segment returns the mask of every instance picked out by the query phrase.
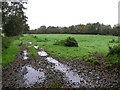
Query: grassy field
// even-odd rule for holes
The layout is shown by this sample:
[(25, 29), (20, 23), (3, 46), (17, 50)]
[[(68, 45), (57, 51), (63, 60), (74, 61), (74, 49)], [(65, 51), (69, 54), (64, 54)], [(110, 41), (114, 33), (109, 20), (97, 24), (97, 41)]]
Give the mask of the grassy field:
[[(87, 55), (92, 52), (95, 52), (100, 53), (104, 55), (106, 55), (107, 54), (109, 50), (108, 45), (113, 45), (116, 43), (109, 43), (109, 41), (111, 41), (113, 39), (117, 40), (117, 37), (113, 36), (97, 35), (81, 35), (77, 34), (79, 35), (69, 34), (34, 34), (30, 35), (24, 35), (24, 37), (22, 37), (19, 39), (25, 43), (29, 42), (33, 42), (34, 45), (39, 45), (40, 47), (45, 49), (49, 54), (61, 59), (68, 60), (74, 59), (78, 59)], [(59, 45), (53, 45), (56, 41), (63, 40), (67, 38), (68, 37), (70, 36), (73, 37), (77, 40), (79, 47), (67, 47)]]
[[(114, 40), (112, 39), (117, 40), (118, 37), (114, 36), (97, 35), (85, 35), (63, 34), (29, 34), (25, 34), (25, 35), (18, 37), (20, 38), (15, 39), (15, 37), (10, 40), (12, 41), (11, 43), (9, 47), (10, 48), (5, 49), (2, 53), (2, 63), (3, 67), (9, 65), (9, 63), (13, 62), (16, 55), (20, 50), (20, 47), (18, 46), (21, 42), (25, 44), (27, 47), (28, 42), (32, 42), (34, 46), (35, 45), (39, 45), (39, 47), (44, 49), (49, 54), (57, 58), (64, 60), (76, 60), (82, 58), (80, 57), (88, 56), (90, 53), (95, 52), (99, 53), (105, 55), (103, 56), (107, 55), (107, 54), (109, 50), (108, 46), (110, 45), (111, 46), (116, 44), (114, 43), (109, 43), (109, 41)], [(60, 45), (53, 45), (56, 41), (63, 40), (70, 36), (75, 38), (78, 43), (79, 47), (68, 47)], [(34, 57), (38, 56), (35, 49), (33, 47), (31, 48), (28, 47), (29, 50), (33, 56)]]

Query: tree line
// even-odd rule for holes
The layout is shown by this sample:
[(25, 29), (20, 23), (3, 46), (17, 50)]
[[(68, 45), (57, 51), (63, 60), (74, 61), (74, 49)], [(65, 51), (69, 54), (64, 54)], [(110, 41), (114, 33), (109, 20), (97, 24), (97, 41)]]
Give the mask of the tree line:
[(0, 6), (2, 6), (1, 10), (0, 11), (0, 16), (2, 13), (2, 25), (1, 24), (0, 26), (2, 26), (2, 34), (3, 33), (7, 36), (15, 36), (20, 35), (24, 33), (33, 34), (92, 34), (109, 35), (120, 35), (120, 29), (118, 25), (114, 25), (114, 27), (111, 27), (111, 25), (106, 25), (98, 23), (100, 22), (94, 23), (89, 23), (85, 25), (83, 24), (74, 25), (67, 27), (60, 27), (50, 26), (46, 27), (45, 25), (41, 26), (38, 28), (33, 30), (29, 30), (29, 25), (25, 22), (27, 22), (27, 18), (24, 12), (24, 10), (26, 10), (26, 8), (24, 6), (24, 4), (27, 4), (27, 2), (21, 2), (23, 1), (17, 2), (12, 2), (8, 1), (10, 2), (1, 2)]
[(116, 36), (120, 35), (119, 30), (120, 32), (120, 29), (118, 25), (114, 25), (114, 27), (111, 27), (111, 25), (107, 25), (101, 24), (98, 22), (96, 23), (87, 23), (86, 25), (82, 24), (74, 25), (67, 27), (60, 27), (50, 26), (46, 27), (45, 25), (39, 27), (39, 28), (31, 30), (28, 31), (29, 34), (93, 34), (108, 35), (116, 35)]

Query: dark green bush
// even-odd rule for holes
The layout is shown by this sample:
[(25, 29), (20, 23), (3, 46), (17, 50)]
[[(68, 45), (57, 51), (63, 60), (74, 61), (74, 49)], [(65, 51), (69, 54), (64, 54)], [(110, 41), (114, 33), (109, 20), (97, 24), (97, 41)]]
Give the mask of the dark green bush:
[(64, 45), (70, 47), (78, 47), (78, 44), (76, 40), (74, 40), (76, 39), (72, 37), (68, 37), (65, 41)]
[(108, 55), (115, 55), (120, 56), (120, 45), (118, 45), (114, 46), (113, 48), (111, 47), (109, 47), (109, 51)]
[(116, 66), (114, 67), (118, 66), (119, 68), (120, 64), (120, 45), (115, 45), (117, 46), (111, 47), (109, 48), (109, 52), (106, 58), (106, 59), (112, 63), (112, 66)]
[(107, 60), (111, 62), (111, 66), (114, 67), (120, 67), (120, 56), (112, 55), (110, 55), (106, 57), (106, 61)]
[(54, 41), (56, 42), (52, 45), (61, 45), (71, 47), (78, 47), (78, 44), (76, 40), (72, 37), (68, 37), (68, 38), (64, 40), (60, 40)]

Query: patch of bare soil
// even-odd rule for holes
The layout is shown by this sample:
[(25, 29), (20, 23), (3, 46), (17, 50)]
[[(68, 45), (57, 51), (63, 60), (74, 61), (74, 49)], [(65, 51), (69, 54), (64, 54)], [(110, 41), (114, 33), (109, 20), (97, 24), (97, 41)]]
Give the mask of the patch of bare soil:
[(77, 60), (72, 60), (67, 62), (68, 65), (72, 68), (76, 68), (77, 71), (79, 75), (81, 75), (86, 81), (87, 83), (88, 81), (88, 85), (85, 86), (88, 88), (90, 87), (95, 88), (101, 88), (112, 89), (110, 90), (116, 89), (116, 90), (120, 89), (120, 69), (118, 68), (108, 68), (107, 69), (106, 64), (110, 64), (110, 63), (105, 61), (103, 56), (98, 54), (94, 54), (94, 55), (99, 61), (99, 65), (91, 65), (93, 64), (89, 65), (85, 64), (83, 59)]

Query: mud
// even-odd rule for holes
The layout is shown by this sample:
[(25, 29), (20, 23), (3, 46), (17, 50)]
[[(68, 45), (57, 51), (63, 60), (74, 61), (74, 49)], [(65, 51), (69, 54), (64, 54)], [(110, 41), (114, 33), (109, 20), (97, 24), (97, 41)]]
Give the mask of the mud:
[(78, 73), (73, 70), (69, 69), (71, 68), (66, 65), (59, 62), (51, 57), (47, 57), (46, 60), (49, 62), (55, 64), (53, 65), (53, 69), (55, 69), (55, 70), (60, 72), (64, 74), (64, 80), (67, 81), (68, 81), (68, 86), (69, 84), (72, 85), (74, 87), (79, 87), (82, 81), (85, 85), (86, 83), (86, 82), (83, 78), (79, 77)]
[[(3, 86), (3, 88), (7, 87), (12, 88), (29, 88), (27, 87), (34, 88), (53, 88), (55, 85), (57, 89), (58, 88), (108, 88), (106, 89), (110, 88), (111, 90), (114, 88), (119, 89), (120, 87), (120, 69), (115, 68), (113, 69), (107, 69), (101, 65), (105, 63), (103, 63), (103, 59), (100, 66), (94, 66), (86, 65), (84, 64), (82, 59), (78, 60), (71, 60), (67, 61), (56, 59), (47, 54), (46, 52), (42, 50), (42, 51), (37, 49), (36, 52), (39, 56), (35, 58), (27, 50), (27, 48), (23, 47), (21, 48), (21, 52), (17, 54), (15, 59), (13, 63), (10, 64), (8, 68), (3, 70), (2, 80)], [(23, 56), (27, 56), (28, 58), (24, 60)], [(21, 53), (22, 51), (22, 55)], [(100, 57), (99, 58), (100, 60)], [(102, 60), (102, 57), (101, 58)]]

